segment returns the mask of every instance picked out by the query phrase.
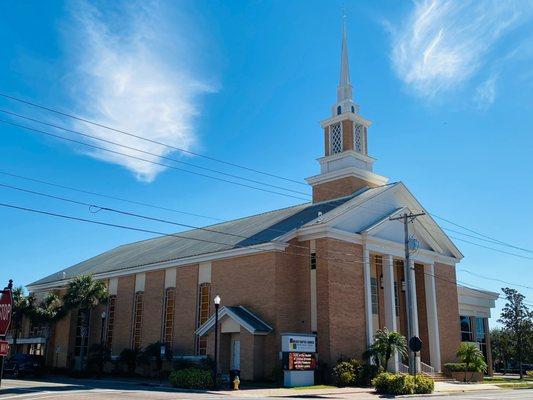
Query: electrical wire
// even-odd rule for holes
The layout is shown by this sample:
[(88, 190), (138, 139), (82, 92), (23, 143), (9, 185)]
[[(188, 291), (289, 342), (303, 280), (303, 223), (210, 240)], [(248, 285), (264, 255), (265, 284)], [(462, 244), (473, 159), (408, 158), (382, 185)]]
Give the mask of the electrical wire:
[(230, 177), (232, 178), (239, 179), (249, 182), (262, 185), (311, 197), (309, 193), (298, 191), (283, 187), (232, 174), (210, 168), (205, 167), (192, 163), (184, 161), (171, 157), (147, 151), (134, 147), (119, 143), (103, 138), (67, 128), (59, 125), (46, 122), (6, 110), (0, 108), (0, 112), (23, 119), (38, 123), (50, 127), (68, 132), (95, 140), (110, 144), (130, 150), (136, 151), (144, 154), (196, 168)]
[(120, 152), (102, 147), (98, 146), (74, 139), (55, 134), (12, 122), (0, 119), (0, 123), (6, 124), (49, 136), (63, 140), (79, 144), (96, 149), (127, 157), (152, 164), (161, 166), (175, 170), (192, 174), (236, 185), (269, 193), (275, 194), (300, 200), (309, 201), (309, 199), (274, 191), (245, 184), (201, 173), (180, 168), (170, 165)]
[[(0, 92), (0, 96), (71, 118), (100, 127), (143, 140), (158, 144), (177, 151), (185, 152), (190, 154), (244, 169), (295, 183), (306, 185), (305, 183), (281, 176), (268, 173), (248, 167), (214, 158), (173, 146), (121, 130), (99, 123), (82, 118), (48, 107), (12, 96)], [(310, 196), (306, 193), (274, 185), (208, 168), (169, 157), (148, 152), (141, 149), (123, 145), (118, 143), (70, 129), (56, 124), (52, 124), (44, 121), (6, 110), (0, 109), (0, 112), (35, 122), (66, 131), (125, 148), (187, 165), (197, 168), (243, 180), (299, 194)], [(428, 214), (480, 236), (486, 239), (474, 237), (473, 238), (516, 249), (526, 252), (533, 253), (533, 251), (522, 247), (516, 246), (494, 238), (476, 231), (432, 213)], [(529, 259), (533, 258), (521, 256), (514, 253), (506, 252), (484, 246), (480, 246), (482, 247), (507, 254)], [(471, 244), (476, 244), (463, 239), (455, 238), (458, 240)], [(245, 187), (261, 190), (261, 189), (246, 185)], [(328, 190), (333, 193), (344, 194), (336, 191)], [(32, 128), (20, 126), (19, 127), (32, 130)], [(454, 232), (467, 236), (469, 235), (455, 231)], [(67, 140), (67, 138), (56, 136), (55, 137)], [(194, 173), (193, 171), (181, 170), (185, 172)], [(454, 231), (448, 228), (442, 228), (449, 231)], [(44, 132), (39, 131), (39, 133), (48, 134)], [(207, 177), (216, 179), (215, 177), (207, 176)], [(199, 174), (202, 177), (207, 175)], [(126, 156), (130, 155), (118, 153)], [(234, 184), (238, 183), (229, 181)], [(142, 160), (149, 162), (149, 160)]]
[[(0, 206), (52, 216), (83, 222), (136, 231), (155, 234), (162, 236), (170, 236), (188, 240), (192, 240), (227, 246), (231, 248), (237, 248), (250, 247), (238, 244), (223, 243), (212, 240), (208, 240), (176, 234), (169, 234), (157, 231), (98, 221), (39, 210), (4, 203), (0, 203)], [(216, 233), (226, 235), (239, 237), (245, 239), (249, 237), (226, 232), (222, 232), (207, 228), (196, 227), (166, 220), (158, 219), (114, 209), (52, 195), (46, 194), (12, 186), (10, 185), (0, 184), (0, 187), (4, 187), (52, 198), (80, 205), (91, 207), (96, 207), (98, 211), (105, 210), (115, 212), (126, 215), (184, 226)], [(367, 261), (356, 254), (325, 250), (346, 256), (358, 258), (361, 261), (353, 260), (349, 260), (327, 257), (323, 257), (315, 256), (319, 259), (351, 264), (356, 263), (364, 264)], [(308, 247), (291, 244), (291, 247), (301, 248), (305, 250), (307, 254), (286, 252), (287, 254), (310, 257)], [(467, 285), (471, 290), (475, 290), (486, 295), (486, 290), (476, 288), (469, 284), (456, 280), (455, 282), (448, 280), (450, 283)], [(433, 276), (439, 279), (445, 279), (434, 274), (422, 271), (423, 274)], [(163, 261), (155, 261), (148, 264), (155, 264)], [(493, 279), (488, 277), (477, 274), (487, 279)], [(509, 282), (503, 282), (511, 285)], [(276, 243), (274, 240), (270, 242)]]
[(37, 108), (41, 109), (79, 121), (122, 134), (166, 147), (184, 153), (192, 155), (220, 163), (252, 172), (298, 184), (307, 186), (306, 183), (293, 179), (288, 178), (257, 169), (230, 162), (195, 152), (154, 140), (129, 132), (111, 127), (107, 125), (93, 121), (49, 107), (48, 107), (4, 93), (0, 92), (0, 96)]

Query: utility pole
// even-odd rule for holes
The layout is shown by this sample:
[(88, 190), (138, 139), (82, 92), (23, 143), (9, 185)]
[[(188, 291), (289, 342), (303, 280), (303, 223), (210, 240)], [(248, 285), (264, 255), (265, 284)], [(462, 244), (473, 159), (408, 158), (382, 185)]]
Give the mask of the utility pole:
[[(425, 215), (425, 212), (414, 214), (411, 212), (406, 212), (396, 217), (390, 217), (389, 220), (397, 220), (402, 222), (404, 226), (405, 265), (404, 266), (407, 298), (407, 305), (408, 313), (407, 311), (408, 325), (408, 343), (416, 334), (414, 312), (415, 308), (416, 294), (413, 290), (414, 286), (413, 285), (412, 279), (414, 279), (414, 264), (411, 268), (411, 262), (409, 240), (409, 223), (413, 222), (417, 217)], [(409, 345), (409, 373), (415, 376), (417, 367), (416, 352), (415, 354)]]

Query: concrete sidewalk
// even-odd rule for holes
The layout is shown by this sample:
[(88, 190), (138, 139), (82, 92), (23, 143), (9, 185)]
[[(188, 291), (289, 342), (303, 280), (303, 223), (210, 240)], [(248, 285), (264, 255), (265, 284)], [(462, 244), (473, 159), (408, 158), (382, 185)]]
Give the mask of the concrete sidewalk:
[[(293, 397), (297, 398), (308, 397), (335, 398), (352, 398), (356, 396), (359, 398), (376, 398), (377, 395), (373, 388), (359, 388), (351, 387), (341, 388), (329, 387), (316, 389), (311, 388), (307, 389), (303, 388), (299, 389), (285, 388), (266, 388), (248, 389), (244, 388), (238, 391), (217, 391), (220, 395), (235, 398), (242, 398)], [(440, 395), (456, 393), (471, 392), (493, 390), (503, 390), (497, 386), (490, 384), (482, 384), (455, 382), (435, 382), (435, 388), (434, 395)]]

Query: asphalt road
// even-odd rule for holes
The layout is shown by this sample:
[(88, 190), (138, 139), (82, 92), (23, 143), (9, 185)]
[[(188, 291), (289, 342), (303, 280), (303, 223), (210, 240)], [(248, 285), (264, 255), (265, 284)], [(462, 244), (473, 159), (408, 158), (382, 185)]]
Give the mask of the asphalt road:
[[(127, 382), (104, 380), (78, 380), (66, 378), (53, 378), (55, 381), (47, 380), (36, 381), (26, 380), (14, 380), (6, 379), (2, 381), (2, 386), (0, 390), (0, 400), (39, 400), (43, 399), (76, 400), (108, 400), (124, 399), (128, 400), (149, 399), (161, 400), (170, 399), (229, 399), (234, 397), (231, 393), (209, 392), (199, 393), (175, 390), (171, 388), (140, 384), (133, 382)], [(424, 397), (414, 397), (418, 399), (433, 399), (495, 400), (516, 400), (533, 399), (533, 390), (495, 390), (491, 391), (455, 394), (435, 395)], [(296, 390), (295, 393), (285, 397), (275, 396), (276, 399), (328, 398), (335, 399), (345, 398), (360, 399), (380, 399), (378, 395), (367, 393), (333, 393), (313, 395), (298, 394)], [(236, 398), (241, 399), (251, 398), (256, 399), (261, 397), (246, 397), (246, 391), (241, 391)]]

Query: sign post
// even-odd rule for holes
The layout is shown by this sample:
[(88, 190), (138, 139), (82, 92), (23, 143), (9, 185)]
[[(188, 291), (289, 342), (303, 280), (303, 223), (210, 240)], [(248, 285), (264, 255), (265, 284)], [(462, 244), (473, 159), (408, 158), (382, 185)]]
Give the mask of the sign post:
[[(420, 338), (416, 336), (413, 336), (409, 341), (409, 346), (410, 350), (414, 353), (415, 359), (416, 360), (417, 353), (422, 349), (423, 344)], [(415, 379), (417, 374), (416, 362), (415, 362), (413, 367)]]
[(0, 291), (0, 355), (1, 359), (0, 374), (0, 387), (3, 374), (4, 360), (8, 353), (9, 347), (6, 337), (8, 331), (11, 323), (13, 303), (12, 288), (12, 280), (9, 280), (8, 286), (2, 291)]

